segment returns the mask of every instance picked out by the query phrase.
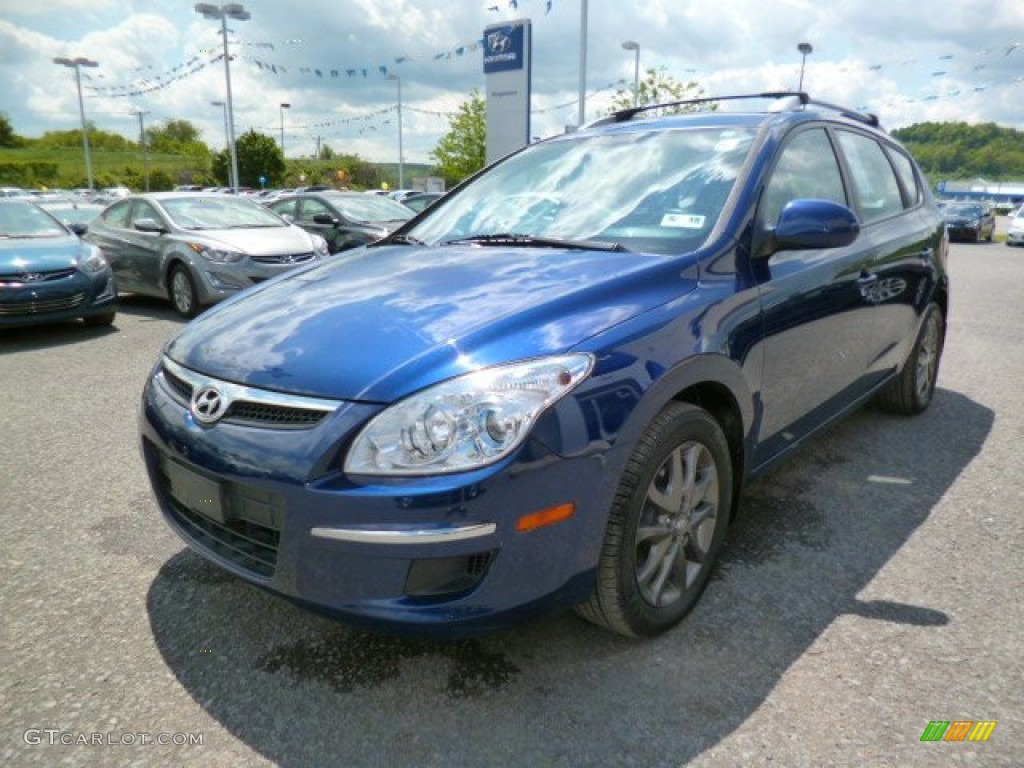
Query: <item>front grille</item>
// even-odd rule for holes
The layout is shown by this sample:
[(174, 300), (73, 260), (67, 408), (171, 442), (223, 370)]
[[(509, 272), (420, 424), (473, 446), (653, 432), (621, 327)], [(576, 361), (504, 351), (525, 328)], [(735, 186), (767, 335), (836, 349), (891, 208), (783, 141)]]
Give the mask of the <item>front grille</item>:
[(311, 427), (318, 423), (326, 416), (326, 412), (306, 409), (241, 401), (235, 401), (228, 409), (223, 418), (225, 422), (244, 423), (283, 428), (302, 428)]
[[(307, 429), (316, 426), (332, 411), (327, 409), (308, 408), (247, 399), (244, 395), (231, 402), (220, 422), (251, 427), (255, 426), (273, 429)], [(183, 407), (190, 408), (192, 397), (198, 386), (186, 380), (174, 372), (167, 364), (160, 367), (166, 391)], [(211, 384), (226, 394), (229, 385), (216, 383), (211, 380)], [(253, 393), (256, 390), (244, 390), (238, 394)]]
[(311, 252), (306, 253), (279, 255), (271, 255), (267, 256), (261, 255), (255, 255), (250, 257), (253, 262), (265, 264), (282, 265), (300, 264), (308, 261), (314, 258), (315, 254)]
[(83, 302), (86, 295), (83, 291), (68, 297), (54, 299), (27, 301), (16, 301), (0, 302), (0, 316), (21, 316), (62, 311), (75, 308)]
[(264, 578), (271, 578), (275, 572), (280, 535), (279, 531), (242, 519), (220, 524), (182, 505), (172, 497), (167, 496), (172, 516), (186, 535), (204, 548), (237, 565), (244, 570)]
[(180, 399), (186, 405), (190, 403), (193, 391), (192, 385), (177, 376), (168, 370), (166, 366), (162, 366), (162, 371), (165, 380), (170, 387), (173, 393), (178, 395)]
[(66, 278), (75, 275), (77, 270), (74, 267), (61, 269), (36, 272), (37, 277), (31, 281), (27, 279), (28, 273), (24, 272), (0, 274), (0, 283), (10, 283), (23, 284), (29, 282), (50, 282)]
[(157, 491), (181, 531), (196, 544), (256, 576), (270, 578), (274, 575), (281, 530), (285, 513), (285, 502), (280, 494), (198, 473), (167, 457), (158, 458), (147, 449), (148, 460), (157, 463)]

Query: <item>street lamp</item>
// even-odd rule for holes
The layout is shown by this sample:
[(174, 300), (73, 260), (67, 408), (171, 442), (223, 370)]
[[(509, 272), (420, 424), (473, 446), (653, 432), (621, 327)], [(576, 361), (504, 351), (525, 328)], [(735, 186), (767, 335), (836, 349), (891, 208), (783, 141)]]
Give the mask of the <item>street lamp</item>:
[(586, 80), (587, 58), (588, 16), (588, 0), (581, 0), (580, 42), (579, 63), (578, 124), (579, 129), (583, 127), (586, 113)]
[(229, 148), (230, 152), (232, 171), (232, 182), (233, 190), (237, 193), (239, 180), (233, 116), (233, 108), (230, 73), (230, 58), (227, 39), (227, 18), (239, 21), (245, 21), (251, 19), (251, 14), (245, 10), (243, 5), (238, 3), (231, 3), (220, 6), (213, 5), (208, 3), (199, 3), (194, 6), (194, 10), (205, 18), (220, 20), (223, 44), (226, 82)]
[(148, 157), (144, 125), (144, 115), (149, 114), (148, 112), (142, 110), (141, 107), (136, 107), (135, 112), (139, 120), (140, 140), (140, 146), (142, 151), (145, 185), (145, 191), (149, 193), (150, 189), (148, 163)]
[[(227, 105), (224, 101), (211, 101), (210, 105), (222, 107), (224, 124), (226, 148), (231, 146), (230, 139)], [(229, 185), (234, 189), (237, 185), (233, 170), (229, 163), (228, 172), (228, 177)]]
[(397, 82), (397, 106), (398, 128), (399, 154), (399, 189), (405, 189), (404, 180), (403, 140), (402, 113), (402, 94), (401, 79), (399, 75), (391, 74), (385, 79)]
[(82, 57), (71, 59), (63, 57), (53, 58), (54, 63), (75, 69), (78, 98), (80, 113), (83, 146), (89, 190), (93, 190), (94, 186), (89, 144), (87, 133), (87, 126), (84, 111), (84, 105), (82, 95), (80, 68), (85, 67), (93, 68), (98, 67), (98, 62)]
[(626, 50), (631, 50), (635, 52), (634, 77), (634, 93), (633, 106), (636, 107), (639, 105), (639, 67), (640, 47), (638, 43), (634, 41), (626, 41), (622, 43), (622, 48)]
[(280, 140), (282, 156), (283, 158), (285, 153), (284, 130), (284, 110), (290, 108), (290, 103), (280, 103)]
[(797, 49), (802, 55), (802, 59), (798, 89), (799, 93), (803, 91), (803, 87), (804, 71), (807, 55), (813, 52), (813, 47), (810, 43), (802, 42), (798, 44)]

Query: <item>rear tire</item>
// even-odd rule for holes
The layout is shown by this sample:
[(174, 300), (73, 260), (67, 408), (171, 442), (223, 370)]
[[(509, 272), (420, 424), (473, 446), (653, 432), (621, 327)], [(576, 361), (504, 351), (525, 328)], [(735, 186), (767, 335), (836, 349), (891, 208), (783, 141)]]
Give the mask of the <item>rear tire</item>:
[(933, 399), (944, 342), (944, 321), (940, 308), (933, 302), (926, 308), (917, 340), (900, 374), (883, 388), (877, 396), (878, 405), (886, 411), (902, 415), (915, 415), (924, 411)]
[(709, 413), (694, 405), (674, 402), (659, 413), (635, 447), (616, 492), (597, 569), (597, 584), (589, 600), (576, 609), (581, 616), (614, 632), (631, 637), (651, 636), (664, 632), (682, 620), (702, 595), (724, 540), (731, 508), (732, 470), (729, 447), (721, 428)]

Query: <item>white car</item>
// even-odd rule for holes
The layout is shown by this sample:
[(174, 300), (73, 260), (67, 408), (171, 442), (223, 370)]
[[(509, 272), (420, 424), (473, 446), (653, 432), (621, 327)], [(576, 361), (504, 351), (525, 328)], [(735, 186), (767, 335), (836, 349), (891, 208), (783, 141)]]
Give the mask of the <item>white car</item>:
[(1024, 245), (1024, 204), (1011, 214), (1007, 233), (1006, 244), (1009, 246), (1015, 246)]

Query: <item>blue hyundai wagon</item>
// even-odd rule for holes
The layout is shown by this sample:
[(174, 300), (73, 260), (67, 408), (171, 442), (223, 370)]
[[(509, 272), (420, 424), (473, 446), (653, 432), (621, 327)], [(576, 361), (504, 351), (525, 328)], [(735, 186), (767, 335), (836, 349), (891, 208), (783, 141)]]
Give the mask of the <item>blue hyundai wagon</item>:
[(744, 485), (826, 425), (871, 398), (898, 414), (920, 413), (932, 399), (944, 338), (948, 300), (945, 227), (914, 160), (873, 118), (795, 93), (721, 99), (625, 110), (577, 132), (531, 145), (481, 172), (382, 241), (280, 276), (223, 303), (186, 327), (167, 344), (145, 387), (141, 409), (142, 450), (157, 501), (169, 525), (196, 551), (237, 576), (308, 607), (378, 627), (460, 635), (503, 626), (537, 614), (574, 607), (585, 617), (627, 637), (650, 636), (672, 627), (693, 607), (707, 583)]

